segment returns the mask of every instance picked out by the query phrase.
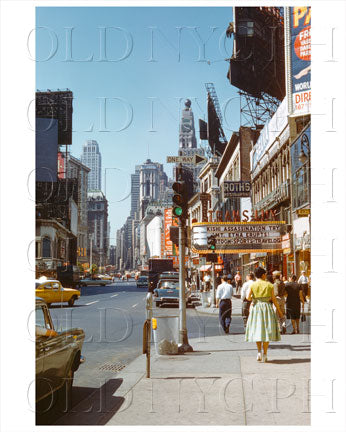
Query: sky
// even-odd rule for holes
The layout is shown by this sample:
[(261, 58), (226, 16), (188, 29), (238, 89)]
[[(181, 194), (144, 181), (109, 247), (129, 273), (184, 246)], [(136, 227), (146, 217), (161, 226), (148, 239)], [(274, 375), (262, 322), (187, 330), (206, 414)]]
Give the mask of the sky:
[(224, 129), (227, 139), (239, 126), (239, 100), (236, 89), (231, 86), (227, 78), (228, 64), (226, 60), (232, 53), (232, 40), (225, 37), (225, 31), (232, 20), (232, 7), (39, 7), (36, 12), (36, 88), (42, 91), (69, 88), (73, 93), (73, 132), (71, 153), (79, 158), (82, 152), (83, 143), (89, 139), (97, 140), (102, 154), (102, 187), (103, 193), (106, 179), (106, 196), (109, 202), (109, 219), (111, 226), (111, 244), (115, 244), (116, 230), (123, 225), (130, 211), (130, 198), (126, 198), (130, 191), (130, 174), (134, 172), (135, 166), (149, 159), (163, 164), (168, 177), (172, 177), (172, 165), (166, 163), (166, 155), (177, 155), (179, 146), (179, 117), (186, 98), (191, 98), (198, 144), (198, 118), (206, 119), (206, 95), (205, 83), (214, 83), (224, 118)]

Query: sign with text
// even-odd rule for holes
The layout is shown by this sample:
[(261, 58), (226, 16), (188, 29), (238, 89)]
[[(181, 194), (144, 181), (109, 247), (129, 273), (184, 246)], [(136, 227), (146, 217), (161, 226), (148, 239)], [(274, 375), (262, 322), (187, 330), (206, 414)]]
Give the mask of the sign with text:
[(249, 181), (224, 181), (223, 186), (223, 190), (224, 198), (233, 197), (250, 197), (251, 195), (251, 182)]
[(309, 114), (311, 110), (311, 23), (311, 6), (306, 7), (290, 7), (290, 49), (291, 53), (290, 64), (292, 108), (291, 114), (296, 115)]
[(259, 222), (219, 222), (197, 223), (192, 225), (192, 233), (191, 248), (192, 252), (202, 254), (208, 253), (208, 237), (213, 234), (216, 238), (216, 254), (263, 252), (269, 252), (282, 250), (282, 239), (281, 234), (282, 228), (285, 223), (284, 221), (261, 221)]
[(169, 163), (176, 163), (191, 164), (195, 165), (205, 161), (207, 159), (199, 155), (196, 154), (192, 156), (167, 156), (166, 162)]

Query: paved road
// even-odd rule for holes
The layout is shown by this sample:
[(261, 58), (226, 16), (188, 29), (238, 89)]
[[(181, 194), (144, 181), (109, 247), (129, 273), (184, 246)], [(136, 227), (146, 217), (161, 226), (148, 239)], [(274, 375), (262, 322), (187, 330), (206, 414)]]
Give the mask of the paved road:
[[(146, 289), (142, 288), (137, 288), (135, 282), (130, 280), (129, 282), (117, 282), (106, 286), (82, 287), (80, 298), (73, 307), (62, 305), (53, 305), (50, 310), (55, 324), (58, 330), (74, 327), (80, 327), (84, 329), (86, 335), (83, 350), (86, 361), (75, 374), (73, 393), (73, 405), (77, 404), (82, 400), (104, 387), (106, 383), (113, 382), (116, 373), (122, 369), (142, 353), (142, 330), (146, 315), (145, 307)], [(217, 316), (198, 314), (194, 308), (187, 308), (187, 325), (189, 338), (197, 338), (201, 340), (205, 337), (218, 335), (222, 334), (219, 325)], [(55, 409), (37, 416), (37, 424), (53, 424), (63, 413)], [(173, 315), (178, 315), (178, 307), (172, 305), (162, 308), (154, 308), (152, 316)], [(243, 326), (241, 317), (232, 317), (231, 334), (243, 334)]]

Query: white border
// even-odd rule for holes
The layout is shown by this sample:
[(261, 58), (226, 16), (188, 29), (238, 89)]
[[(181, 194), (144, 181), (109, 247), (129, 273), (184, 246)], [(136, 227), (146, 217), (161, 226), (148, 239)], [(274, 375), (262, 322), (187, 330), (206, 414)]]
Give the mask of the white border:
[[(51, 426), (34, 427), (34, 415), (27, 410), (26, 396), (27, 384), (34, 375), (34, 347), (27, 334), (27, 317), (33, 303), (32, 286), (34, 275), (29, 268), (27, 258), (27, 246), (34, 238), (34, 205), (28, 196), (27, 187), (28, 174), (34, 167), (34, 133), (29, 130), (27, 122), (27, 104), (35, 96), (35, 64), (29, 59), (26, 46), (27, 35), (34, 26), (35, 6), (207, 6), (266, 6), (312, 4), (312, 38), (313, 48), (312, 78), (313, 100), (312, 135), (312, 183), (322, 185), (313, 187), (312, 220), (313, 313), (312, 320), (315, 324), (324, 322), (327, 333), (319, 327), (313, 327), (313, 339), (312, 384), (313, 394), (326, 394), (323, 379), (337, 378), (334, 406), (337, 414), (326, 414), (327, 398), (313, 397), (312, 427), (257, 427), (229, 426), (226, 430), (243, 431), (326, 431), (345, 431), (344, 409), (345, 405), (345, 261), (345, 106), (345, 5), (343, 1), (309, 1), (303, 2), (289, 1), (252, 1), (242, 2), (220, 1), (177, 1), (173, 2), (155, 1), (67, 1), (2, 1), (1, 6), (1, 163), (1, 274), (1, 340), (1, 430), (8, 432), (15, 431), (52, 430)], [(329, 312), (334, 307), (337, 311), (335, 318), (335, 344), (325, 344), (330, 334)], [(334, 26), (336, 30), (334, 55), (336, 62), (326, 62), (330, 55), (330, 30)], [(331, 106), (331, 98), (335, 98), (334, 121), (335, 131), (327, 132), (332, 123), (326, 107)], [(110, 429), (123, 431), (146, 430), (159, 430), (159, 427), (130, 427), (118, 426)], [(165, 430), (211, 430), (210, 426), (169, 427)], [(337, 273), (326, 273), (331, 267), (331, 241), (334, 237), (335, 243), (333, 268)], [(74, 430), (101, 430), (98, 426), (83, 427), (74, 426)], [(331, 168), (336, 168), (334, 175), (334, 189), (331, 195)], [(215, 431), (224, 431), (227, 427), (211, 427)], [(32, 248), (29, 255), (32, 261), (35, 252)]]

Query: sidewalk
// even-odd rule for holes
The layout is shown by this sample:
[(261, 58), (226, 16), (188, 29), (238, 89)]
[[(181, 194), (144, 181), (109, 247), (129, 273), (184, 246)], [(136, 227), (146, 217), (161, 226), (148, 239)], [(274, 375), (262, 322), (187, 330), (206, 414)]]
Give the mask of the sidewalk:
[(156, 356), (153, 345), (151, 363), (151, 379), (145, 378), (146, 356), (141, 355), (113, 378), (120, 384), (108, 395), (113, 401), (104, 400), (102, 412), (87, 412), (91, 401), (83, 401), (74, 408), (75, 413), (69, 413), (56, 424), (75, 425), (79, 424), (134, 425), (310, 425), (310, 417), (308, 401), (310, 370), (310, 351), (309, 334), (283, 335), (281, 341), (271, 344), (268, 351), (268, 363), (257, 362), (255, 343), (244, 343), (244, 333), (188, 340), (195, 352), (172, 356)]
[[(232, 299), (232, 316), (242, 316), (242, 301), (240, 298), (233, 296)], [(200, 313), (212, 315), (218, 315), (219, 313), (219, 309), (217, 308), (201, 306), (196, 306), (195, 308), (198, 313)], [(304, 306), (304, 313), (308, 316), (311, 314), (308, 310), (308, 305), (306, 302)]]

